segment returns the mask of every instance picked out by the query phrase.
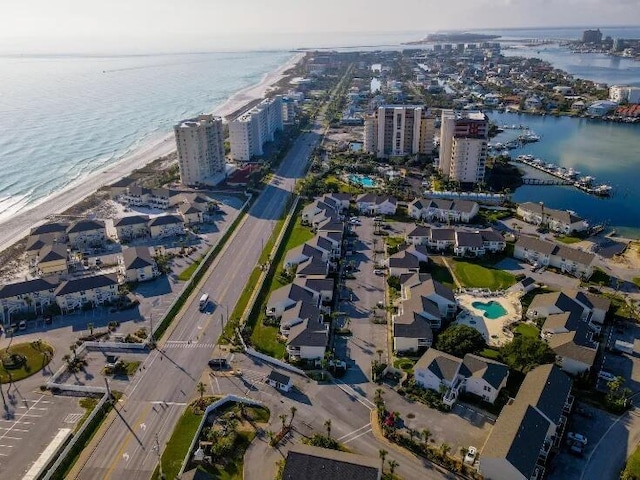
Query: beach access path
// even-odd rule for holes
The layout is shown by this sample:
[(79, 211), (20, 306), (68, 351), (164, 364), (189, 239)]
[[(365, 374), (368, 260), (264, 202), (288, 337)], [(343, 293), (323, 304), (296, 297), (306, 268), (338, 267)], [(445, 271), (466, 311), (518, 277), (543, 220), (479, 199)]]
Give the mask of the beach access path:
[[(59, 214), (88, 197), (102, 187), (115, 182), (136, 170), (142, 168), (160, 157), (166, 156), (176, 151), (172, 131), (160, 140), (142, 147), (106, 169), (72, 183), (63, 190), (43, 199), (40, 203), (29, 209), (18, 213), (0, 224), (0, 251), (5, 250), (27, 235), (31, 228), (43, 222), (52, 215)], [(258, 84), (251, 86), (237, 92), (224, 103), (215, 109), (212, 113), (222, 116), (228, 115), (250, 102), (264, 97), (267, 92), (280, 80), (284, 77), (285, 72), (294, 66), (303, 58), (304, 54), (293, 54), (291, 59), (275, 70), (265, 75)]]

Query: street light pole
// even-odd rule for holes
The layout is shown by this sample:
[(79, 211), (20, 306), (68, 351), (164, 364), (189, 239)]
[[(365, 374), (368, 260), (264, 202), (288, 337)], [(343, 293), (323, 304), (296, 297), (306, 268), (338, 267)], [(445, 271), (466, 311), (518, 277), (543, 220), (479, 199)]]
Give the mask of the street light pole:
[(163, 472), (161, 459), (160, 448), (158, 437), (158, 433), (156, 433), (155, 436), (155, 448), (157, 453), (159, 466), (159, 475), (160, 479), (164, 479), (165, 477)]

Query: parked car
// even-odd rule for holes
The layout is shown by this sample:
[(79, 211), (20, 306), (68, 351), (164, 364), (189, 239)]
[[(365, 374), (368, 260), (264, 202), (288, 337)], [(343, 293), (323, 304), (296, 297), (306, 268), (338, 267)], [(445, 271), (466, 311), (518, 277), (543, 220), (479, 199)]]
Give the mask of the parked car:
[(570, 446), (569, 451), (572, 454), (576, 456), (581, 457), (583, 456), (583, 447), (582, 445), (578, 443), (574, 443), (574, 444)]
[(573, 444), (578, 443), (584, 446), (586, 446), (588, 442), (587, 438), (583, 435), (579, 433), (572, 432), (568, 432), (567, 437), (568, 440), (573, 443)]
[(598, 375), (599, 378), (608, 382), (612, 381), (615, 379), (615, 375), (612, 373), (601, 369)]
[(594, 414), (589, 410), (583, 407), (577, 407), (576, 409), (576, 413), (581, 416), (585, 418), (591, 419), (594, 418)]
[(18, 325), (19, 330), (26, 330), (27, 328), (27, 322), (23, 320), (24, 321), (20, 321)]
[(378, 269), (374, 269), (374, 274), (376, 275), (380, 275), (380, 276), (385, 274), (384, 270)]
[(470, 446), (468, 449), (466, 454), (464, 458), (464, 463), (466, 464), (473, 465), (475, 462), (477, 454), (477, 450), (475, 446)]

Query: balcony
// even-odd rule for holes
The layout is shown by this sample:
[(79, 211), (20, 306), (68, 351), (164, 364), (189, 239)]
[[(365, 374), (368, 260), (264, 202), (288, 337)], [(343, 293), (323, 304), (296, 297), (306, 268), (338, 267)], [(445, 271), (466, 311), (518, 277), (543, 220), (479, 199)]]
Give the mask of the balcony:
[(570, 414), (575, 400), (575, 398), (573, 395), (569, 395), (563, 407), (563, 414), (568, 415)]
[(530, 478), (530, 480), (540, 480), (544, 477), (545, 469), (543, 466), (537, 465), (539, 466), (536, 466), (533, 473)]

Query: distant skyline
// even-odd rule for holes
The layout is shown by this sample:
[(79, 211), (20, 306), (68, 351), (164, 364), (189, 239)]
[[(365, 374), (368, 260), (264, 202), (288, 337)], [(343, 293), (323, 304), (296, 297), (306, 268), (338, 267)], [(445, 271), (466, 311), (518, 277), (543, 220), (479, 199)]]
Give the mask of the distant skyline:
[(371, 33), (415, 32), (419, 36), (435, 31), (450, 30), (523, 28), (640, 26), (640, 0), (465, 0), (450, 2), (439, 0), (401, 0), (391, 3), (379, 0), (325, 0), (317, 5), (299, 0), (182, 0), (111, 0), (107, 3), (82, 0), (29, 0), (24, 2), (0, 1), (0, 53), (51, 53), (125, 51), (137, 52), (154, 51), (175, 51), (235, 48), (283, 48), (320, 46), (321, 41), (330, 42), (323, 35), (336, 32), (350, 33), (354, 37)]

